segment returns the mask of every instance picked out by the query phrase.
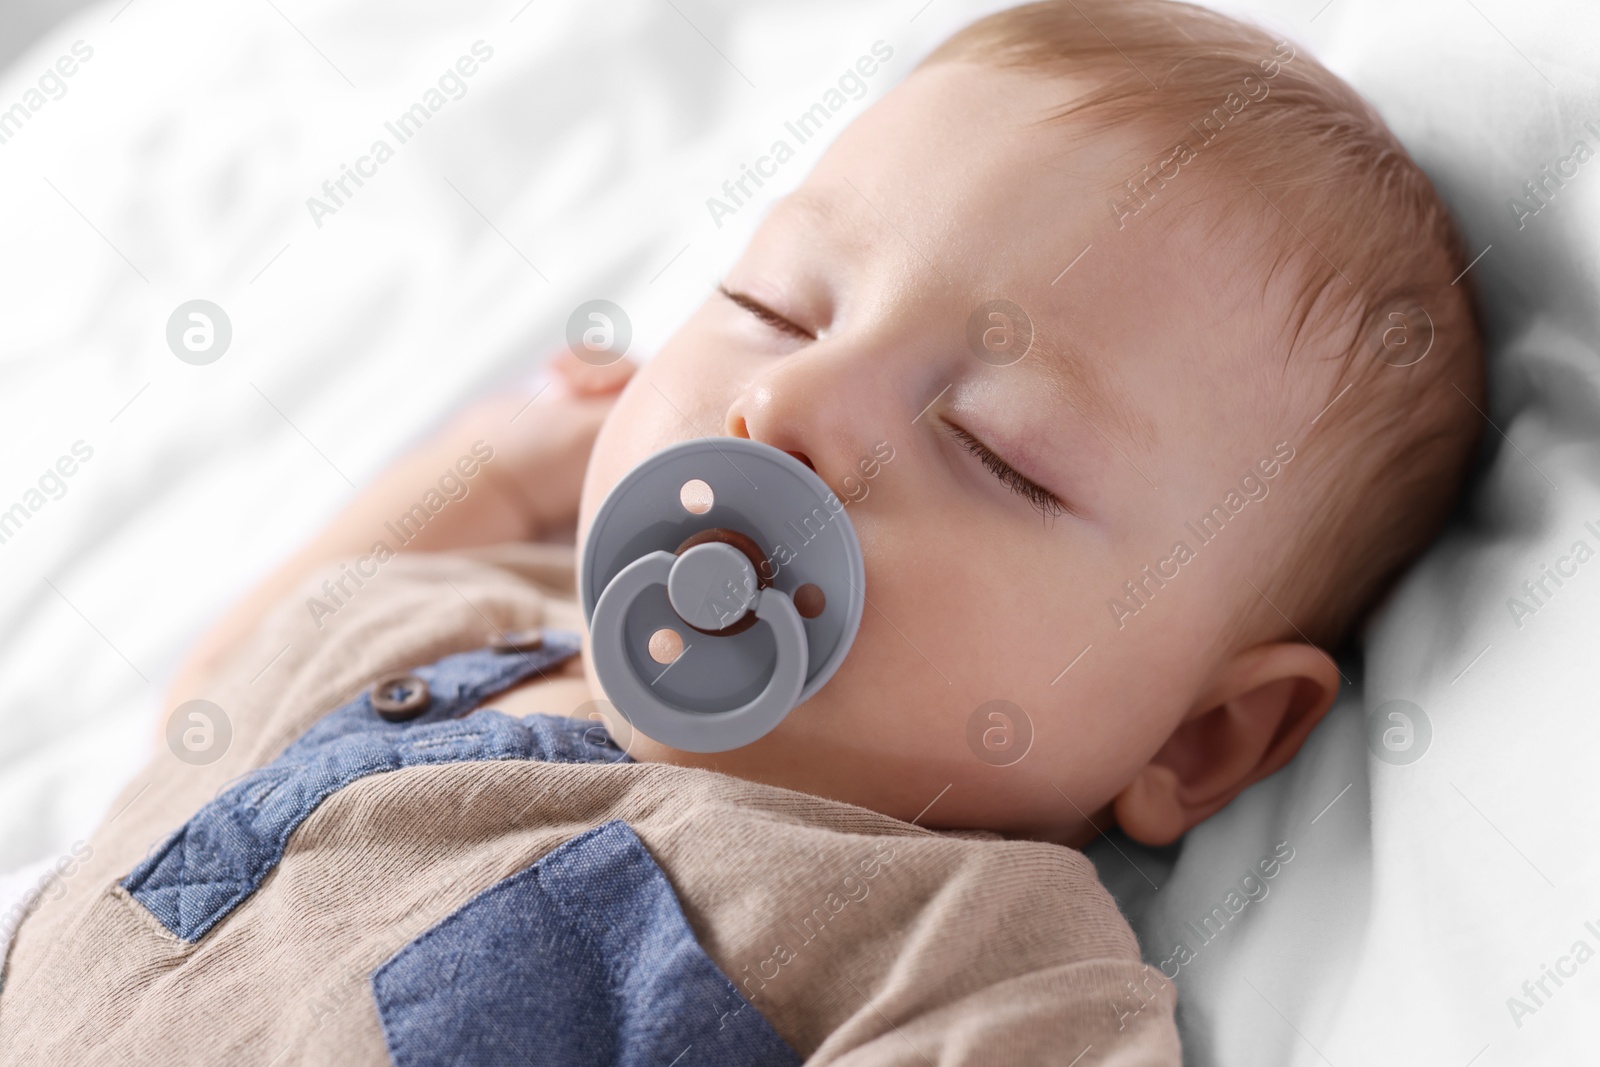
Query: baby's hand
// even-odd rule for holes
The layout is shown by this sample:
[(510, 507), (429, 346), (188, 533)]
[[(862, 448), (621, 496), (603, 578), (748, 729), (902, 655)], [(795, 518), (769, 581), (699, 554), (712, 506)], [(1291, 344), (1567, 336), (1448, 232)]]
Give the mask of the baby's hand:
[(494, 451), (493, 459), (482, 467), (488, 487), (524, 518), (526, 539), (562, 528), (575, 521), (587, 461), (601, 422), (636, 368), (626, 360), (601, 367), (590, 365), (566, 351), (548, 363), (550, 382), (542, 388), (502, 394), (478, 402), (459, 415), (442, 433), (446, 448), (459, 447), (464, 455), (475, 441), (484, 440)]
[(550, 362), (551, 384), (540, 393), (507, 393), (478, 402), (360, 492), (332, 523), (234, 608), (193, 650), (172, 685), (170, 707), (201, 694), (203, 678), (267, 611), (313, 570), (330, 561), (366, 553), (394, 519), (415, 507), (422, 491), (430, 487), (462, 457), (475, 454), (473, 445), (481, 440), (494, 450), (492, 458), (480, 465), (473, 491), (432, 516), (405, 545), (407, 551), (448, 551), (513, 540), (534, 539), (574, 521), (589, 454), (602, 419), (634, 371), (633, 364), (620, 362), (607, 367), (592, 367), (566, 353)]

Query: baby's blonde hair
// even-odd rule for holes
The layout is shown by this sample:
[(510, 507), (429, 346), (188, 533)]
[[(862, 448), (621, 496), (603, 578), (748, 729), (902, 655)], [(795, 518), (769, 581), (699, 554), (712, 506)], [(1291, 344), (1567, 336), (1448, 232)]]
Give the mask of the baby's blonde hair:
[(1109, 192), (1108, 219), (1125, 226), (1190, 165), (1210, 172), (1211, 181), (1237, 184), (1239, 196), (1210, 199), (1219, 225), (1264, 226), (1271, 237), (1262, 252), (1267, 279), (1291, 270), (1297, 294), (1281, 343), (1285, 367), (1304, 347), (1334, 352), (1342, 362), (1325, 410), (1294, 445), (1296, 478), (1317, 500), (1300, 508), (1304, 535), (1284, 545), (1259, 595), (1246, 589), (1229, 639), (1243, 640), (1292, 629), (1322, 647), (1336, 650), (1447, 520), (1474, 459), (1484, 417), (1482, 344), (1469, 293), (1465, 250), (1434, 187), (1369, 104), (1326, 68), (1266, 32), (1205, 9), (1169, 0), (1047, 0), (1002, 11), (966, 27), (938, 48), (924, 63), (970, 62), (1094, 83), (1052, 118), (1142, 131), (1167, 148), (1156, 165)]

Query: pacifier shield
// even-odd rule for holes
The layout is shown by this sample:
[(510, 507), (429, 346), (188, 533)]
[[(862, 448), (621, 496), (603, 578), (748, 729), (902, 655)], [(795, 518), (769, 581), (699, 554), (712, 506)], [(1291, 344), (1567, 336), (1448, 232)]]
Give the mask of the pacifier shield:
[[(779, 449), (741, 438), (706, 438), (673, 445), (647, 458), (620, 480), (600, 506), (585, 540), (579, 575), (580, 598), (590, 626), (595, 669), (611, 700), (630, 723), (665, 744), (694, 751), (720, 751), (746, 744), (769, 731), (790, 710), (825, 684), (848, 652), (863, 616), (865, 577), (860, 545), (843, 503), (811, 469)], [(682, 650), (665, 662), (651, 653), (653, 645)]]

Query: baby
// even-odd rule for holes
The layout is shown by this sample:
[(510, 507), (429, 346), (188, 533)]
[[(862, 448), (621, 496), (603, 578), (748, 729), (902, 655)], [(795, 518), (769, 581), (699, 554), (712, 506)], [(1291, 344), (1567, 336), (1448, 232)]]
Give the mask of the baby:
[[(1461, 247), (1435, 191), (1368, 105), (1295, 46), (1219, 15), (1165, 0), (1048, 0), (992, 15), (956, 35), (843, 133), (798, 190), (778, 204), (721, 285), (644, 367), (567, 356), (554, 362), (555, 390), (482, 404), (367, 489), (332, 526), (214, 630), (174, 686), (171, 706), (203, 698), (224, 711), (232, 742), (210, 763), (176, 741), (126, 790), (77, 875), (20, 926), (0, 996), (0, 1061), (17, 1062), (732, 1064), (1179, 1064), (1174, 998), (1078, 849), (1113, 824), (1140, 843), (1167, 845), (1290, 760), (1341, 691), (1334, 653), (1447, 518), (1480, 432), (1483, 374)], [(581, 643), (568, 530), (580, 544), (602, 498), (638, 462), (667, 445), (704, 436), (749, 437), (809, 465), (845, 502), (865, 555), (867, 608), (852, 650), (830, 682), (756, 743), (714, 755), (677, 751), (633, 729), (607, 702)], [(1129, 1014), (1129, 986), (1148, 991), (1149, 1007)]]

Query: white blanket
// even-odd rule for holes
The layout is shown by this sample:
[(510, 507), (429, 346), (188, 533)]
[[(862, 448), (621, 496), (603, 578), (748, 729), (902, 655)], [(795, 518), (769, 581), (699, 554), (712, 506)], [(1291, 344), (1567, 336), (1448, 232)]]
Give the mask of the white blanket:
[[(801, 178), (825, 139), (818, 138), (719, 228), (705, 204), (880, 39), (895, 55), (835, 119), (834, 133), (955, 27), (1000, 4), (751, 0), (402, 6), (365, 0), (218, 5), (189, 0), (107, 0), (58, 28), (0, 76), (0, 111), (22, 102), (29, 116), (0, 143), (0, 189), (9, 223), (0, 250), (0, 510), (24, 502), (30, 517), (0, 548), (0, 872), (51, 864), (94, 824), (152, 743), (177, 659), (210, 622), (429, 426), (478, 391), (536, 371), (580, 301), (605, 296), (628, 309), (641, 356), (671, 333), (737, 251), (763, 208)], [(1365, 674), (1292, 766), (1201, 827), (1173, 854), (1096, 848), (1158, 965), (1188, 936), (1194, 957), (1179, 967), (1183, 1028), (1195, 1064), (1571, 1063), (1600, 983), (1600, 963), (1572, 963), (1575, 940), (1600, 950), (1600, 863), (1592, 853), (1593, 625), (1600, 565), (1582, 566), (1536, 605), (1519, 589), (1600, 529), (1596, 313), (1600, 160), (1588, 163), (1522, 224), (1506, 202), (1583, 140), (1600, 153), (1596, 11), (1574, 0), (1529, 7), (1504, 0), (1282, 0), (1246, 6), (1314, 51), (1374, 100), (1455, 206), (1472, 247), (1494, 343), (1490, 434), (1499, 447), (1468, 516), (1428, 557), (1372, 628)], [(221, 305), (233, 326), (230, 348), (211, 365), (181, 363), (167, 346), (168, 317), (193, 298)], [(1432, 730), (1425, 755), (1406, 765), (1371, 757), (1366, 718), (1397, 699), (1422, 707)], [(404, 144), (386, 129), (433, 90), (439, 106)], [(1522, 987), (1547, 964), (1575, 969), (1535, 1004)], [(349, 165), (369, 173), (335, 201), (324, 191)], [(394, 157), (362, 163), (379, 137)], [(1293, 852), (1265, 879), (1260, 863)]]

